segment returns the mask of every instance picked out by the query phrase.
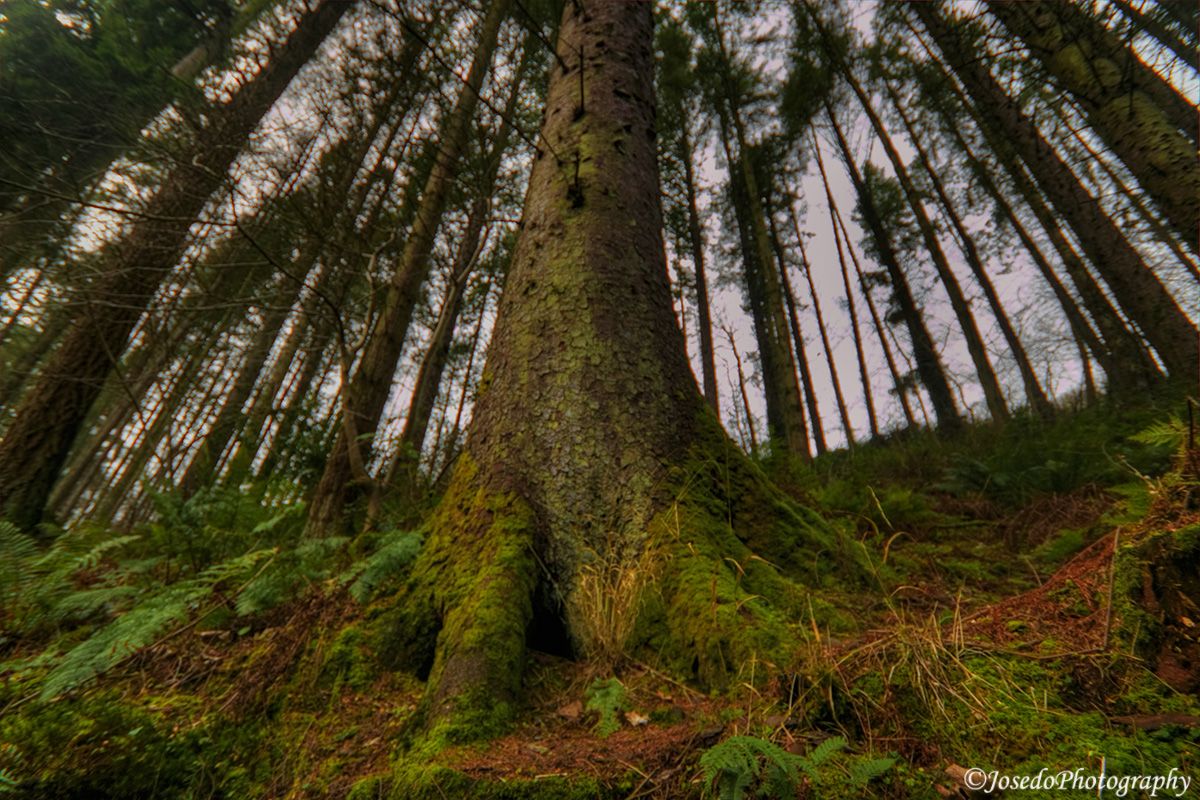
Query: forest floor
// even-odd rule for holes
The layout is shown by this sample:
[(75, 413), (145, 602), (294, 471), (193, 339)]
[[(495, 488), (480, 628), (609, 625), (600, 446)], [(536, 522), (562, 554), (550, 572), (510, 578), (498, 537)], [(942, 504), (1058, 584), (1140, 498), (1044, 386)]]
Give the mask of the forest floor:
[[(750, 796), (756, 790), (787, 797), (973, 797), (972, 766), (1013, 776), (1081, 769), (1085, 775), (1199, 775), (1200, 727), (1196, 568), (1200, 551), (1200, 491), (1178, 469), (1182, 428), (1167, 403), (1132, 412), (1092, 408), (1049, 424), (1026, 420), (998, 429), (978, 429), (957, 444), (921, 436), (830, 455), (817, 463), (800, 493), (877, 553), (879, 591), (821, 589), (831, 613), (794, 621), (805, 642), (788, 664), (745, 664), (734, 686), (708, 694), (664, 674), (644, 655), (610, 668), (534, 651), (519, 722), (505, 735), (484, 743), (446, 748), (415, 765), (396, 749), (424, 688), (415, 677), (379, 668), (369, 649), (372, 606), (352, 599), (343, 582), (329, 580), (258, 613), (234, 614), (234, 590), (217, 587), (217, 602), (112, 663), (106, 673), (45, 702), (36, 693), (89, 628), (0, 641), (0, 793), (21, 797), (390, 797), (397, 768), (424, 770), (431, 797), (541, 798)], [(114, 562), (103, 558), (70, 576), (76, 590), (98, 592)]]

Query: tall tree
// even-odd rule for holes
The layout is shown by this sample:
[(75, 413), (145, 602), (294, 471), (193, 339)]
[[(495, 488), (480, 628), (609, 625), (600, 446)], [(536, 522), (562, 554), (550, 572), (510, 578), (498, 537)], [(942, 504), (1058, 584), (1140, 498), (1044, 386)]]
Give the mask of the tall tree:
[(401, 257), (384, 292), (380, 313), (371, 330), (355, 371), (344, 376), (341, 422), (338, 437), (309, 503), (309, 530), (319, 535), (333, 531), (342, 520), (347, 504), (367, 490), (372, 480), (366, 471), (370, 442), (379, 424), (414, 313), (430, 269), (430, 256), (459, 160), (466, 148), (483, 81), (489, 72), (501, 24), (506, 18), (512, 0), (500, 0), (490, 4), (481, 27), (471, 66), (456, 101), (439, 132), (434, 165), (420, 195), (420, 205)]
[(1013, 174), (1019, 170), (1017, 159), (1029, 168), (1039, 186), (1075, 234), (1089, 260), (1110, 287), (1117, 302), (1138, 327), (1172, 374), (1193, 375), (1200, 353), (1196, 329), (1158, 277), (1148, 267), (1117, 226), (1085, 188), (1035, 125), (1003, 90), (965, 39), (965, 31), (953, 29), (933, 3), (911, 2), (907, 3), (937, 44), (951, 69), (960, 80), (984, 126), (993, 132), (988, 141)]
[(938, 423), (942, 428), (951, 429), (959, 427), (962, 421), (955, 404), (945, 368), (935, 348), (921, 312), (912, 293), (908, 279), (900, 265), (897, 255), (870, 186), (857, 166), (852, 152), (835, 115), (832, 105), (827, 105), (827, 112), (842, 155), (843, 162), (850, 176), (858, 198), (858, 207), (866, 224), (874, 249), (887, 273), (894, 300), (908, 331), (918, 374), (930, 397)]
[(1081, 6), (1041, 0), (1017, 3), (988, 0), (988, 10), (1029, 48), (1057, 83), (1078, 100), (1094, 130), (1126, 165), (1184, 239), (1190, 240), (1200, 234), (1200, 170), (1196, 166), (1197, 114), (1195, 104), (1188, 101), (1138, 58), (1130, 47)]
[(658, 48), (663, 54), (658, 75), (660, 140), (682, 170), (682, 181), (685, 198), (687, 238), (694, 273), (703, 390), (705, 397), (719, 417), (719, 397), (717, 388), (711, 314), (705, 256), (705, 242), (698, 207), (694, 160), (695, 150), (691, 128), (692, 95), (697, 91), (697, 80), (692, 67), (692, 43), (682, 27), (671, 21), (665, 21), (658, 33)]
[[(859, 374), (872, 437), (879, 437), (880, 431), (874, 398), (870, 383), (865, 353), (865, 347), (851, 285), (845, 252), (839, 229), (839, 214), (837, 204), (830, 186), (816, 133), (812, 131), (812, 147), (825, 193), (846, 300), (859, 369)], [(908, 406), (907, 397), (901, 392), (899, 397), (910, 425), (913, 421)], [(894, 367), (891, 363), (891, 355), (888, 351), (887, 356), (889, 367), (894, 371)], [(899, 391), (899, 381), (897, 376), (896, 385)]]
[(81, 319), (75, 321), (35, 386), (26, 394), (0, 444), (0, 512), (20, 527), (32, 529), (41, 519), (47, 498), (77, 432), (142, 313), (186, 247), (189, 228), (222, 182), (249, 135), (353, 4), (351, 0), (324, 0), (302, 15), (286, 43), (275, 51), (269, 63), (226, 103), (212, 109), (186, 155), (178, 160), (125, 236), (112, 247), (101, 278), (89, 290), (88, 306)]
[[(776, 568), (754, 558), (750, 546), (792, 565), (828, 532), (826, 525), (775, 494), (719, 430), (693, 379), (673, 312), (664, 252), (656, 159), (652, 5), (614, 0), (566, 2), (556, 50), (564, 63), (553, 69), (540, 139), (549, 145), (533, 166), (520, 234), (499, 312), (470, 432), (394, 617), (395, 657), (405, 665), (428, 667), (429, 681), (417, 716), (451, 737), (479, 737), (511, 716), (521, 683), (527, 638), (557, 626), (563, 640), (587, 652), (602, 641), (581, 612), (598, 569), (617, 569), (656, 583), (658, 599), (642, 613), (670, 615), (669, 633), (654, 645), (664, 666), (717, 686), (729, 681), (729, 665), (791, 639), (746, 592), (756, 592), (769, 602), (783, 585)], [(730, 479), (743, 487), (714, 499)], [(682, 520), (682, 528), (665, 526), (666, 518)]]
[(1024, 347), (1014, 328), (986, 269), (973, 236), (966, 228), (956, 208), (956, 204), (947, 191), (894, 87), (885, 80), (885, 88), (913, 146), (946, 216), (949, 220), (975, 279), (982, 290), (1021, 376), (1029, 406), (1038, 415), (1046, 417), (1052, 413), (1052, 407), (1041, 386)]

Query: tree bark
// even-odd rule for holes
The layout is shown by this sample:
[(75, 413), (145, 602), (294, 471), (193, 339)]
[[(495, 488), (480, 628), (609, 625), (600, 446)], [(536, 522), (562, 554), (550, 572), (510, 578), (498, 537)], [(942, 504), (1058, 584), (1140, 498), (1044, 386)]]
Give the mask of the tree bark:
[(1080, 102), (1093, 129), (1127, 166), (1183, 237), (1196, 237), (1200, 231), (1200, 169), (1196, 168), (1197, 108), (1137, 57), (1136, 53), (1082, 6), (1045, 0), (1016, 3), (987, 0), (988, 10), (1039, 59), (1053, 79)]
[(703, 394), (719, 418), (719, 395), (717, 387), (711, 313), (705, 264), (703, 232), (697, 207), (692, 145), (688, 132), (686, 115), (680, 115), (683, 121), (678, 156), (684, 167), (685, 187), (687, 199), (689, 240), (696, 284), (697, 308)]
[(820, 337), (825, 350), (839, 415), (849, 447), (853, 447), (856, 443), (836, 364), (834, 353), (821, 308), (819, 296), (812, 275), (812, 267), (803, 243), (803, 237), (793, 208), (789, 205), (789, 214), (796, 237), (800, 254), (801, 266), (809, 288)]
[[(626, 598), (630, 614), (642, 614), (662, 668), (710, 684), (725, 684), (735, 665), (759, 647), (791, 646), (791, 638), (746, 591), (777, 598), (782, 577), (749, 550), (780, 535), (790, 551), (805, 551), (830, 529), (775, 494), (764, 506), (764, 481), (720, 430), (694, 381), (673, 311), (663, 243), (655, 138), (652, 4), (607, 0), (565, 3), (542, 129), (544, 148), (533, 164), (520, 234), (498, 315), (468, 438), (394, 617), (395, 661), (429, 673), (426, 693), (417, 713), (442, 741), (494, 736), (514, 712), (529, 637), (557, 627), (571, 647), (587, 653), (604, 641), (583, 611), (595, 576), (612, 570), (655, 583), (654, 599)], [(799, 525), (790, 536), (773, 523), (770, 536), (753, 536), (754, 516)], [(745, 487), (715, 500), (722, 476)], [(797, 563), (776, 544), (767, 555)], [(613, 641), (618, 650), (639, 645), (639, 640)], [(740, 584), (731, 558), (745, 569)]]

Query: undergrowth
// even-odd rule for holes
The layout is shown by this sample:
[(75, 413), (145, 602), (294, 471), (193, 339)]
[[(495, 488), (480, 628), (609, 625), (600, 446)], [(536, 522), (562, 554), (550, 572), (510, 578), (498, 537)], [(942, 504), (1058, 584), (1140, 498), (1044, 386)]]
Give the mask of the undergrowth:
[[(1196, 698), (1169, 689), (1152, 671), (1156, 649), (1175, 629), (1139, 605), (1145, 584), (1145, 541), (1167, 553), (1194, 523), (1197, 477), (1187, 469), (1189, 430), (1172, 397), (1128, 413), (1103, 405), (1047, 422), (1021, 417), (1004, 427), (979, 425), (948, 441), (918, 432), (822, 457), (810, 470), (794, 469), (793, 483), (878, 566), (866, 585), (843, 586), (831, 579), (795, 599), (778, 621), (799, 644), (791, 664), (730, 664), (735, 680), (722, 696), (724, 738), (691, 761), (691, 774), (671, 785), (728, 799), (751, 795), (843, 797), (929, 795), (935, 785), (953, 788), (947, 764), (989, 765), (1014, 771), (1105, 763), (1111, 774), (1197, 766)], [(85, 523), (56, 534), (48, 547), (0, 521), (0, 793), (26, 797), (171, 797), (315, 796), (336, 783), (334, 751), (356, 749), (358, 723), (325, 731), (343, 696), (366, 697), (380, 676), (378, 619), (424, 544), (421, 531), (383, 530), (357, 538), (304, 538), (304, 506), (264, 503), (264, 492), (210, 488), (186, 500), (158, 494), (155, 520), (125, 534)], [(658, 597), (659, 551), (647, 548), (641, 558), (597, 557), (568, 610), (583, 649), (582, 717), (598, 741), (622, 740), (648, 729), (622, 723), (647, 696), (627, 679), (629, 641), (639, 641), (638, 658), (651, 658), (657, 638), (633, 627), (639, 608)], [(1097, 599), (1067, 585), (1052, 596), (1063, 614), (1079, 616), (1111, 604), (1113, 629), (1101, 648), (1085, 650), (1053, 637), (1031, 642), (1025, 619), (1005, 618), (997, 623), (1021, 644), (985, 644), (963, 630), (972, 607), (1043, 586), (1059, 566), (1118, 528), (1121, 533), (1115, 594)], [(203, 660), (206, 647), (219, 647), (243, 672), (210, 691), (203, 676), (157, 685), (151, 675), (173, 642), (187, 642), (188, 658)], [(722, 607), (715, 582), (697, 584), (735, 632), (758, 606), (756, 594)], [(1171, 713), (1185, 721), (1147, 730), (1120, 719)], [(738, 590), (763, 564), (732, 563)], [(1006, 526), (1043, 527), (1038, 537), (1014, 540)], [(649, 726), (679, 721), (678, 709), (658, 708)], [(396, 704), (397, 729), (416, 705)], [(279, 779), (281, 759), (291, 787), (264, 788)], [(376, 734), (370, 746), (390, 750), (391, 740)], [(660, 608), (657, 625), (678, 625)], [(260, 676), (269, 693), (246, 688)], [(271, 744), (285, 727), (290, 745)], [(233, 705), (205, 708), (218, 695)]]

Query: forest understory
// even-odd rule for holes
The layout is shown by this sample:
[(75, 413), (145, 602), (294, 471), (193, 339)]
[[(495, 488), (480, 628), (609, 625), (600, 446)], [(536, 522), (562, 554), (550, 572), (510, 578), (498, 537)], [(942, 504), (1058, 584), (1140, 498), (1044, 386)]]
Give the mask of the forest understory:
[[(792, 474), (792, 489), (863, 550), (874, 571), (866, 586), (844, 587), (835, 578), (805, 593), (806, 612), (785, 620), (798, 644), (777, 659), (738, 663), (720, 688), (685, 679), (657, 656), (652, 632), (622, 627), (656, 591), (647, 582), (610, 581), (609, 606), (594, 608), (596, 630), (628, 638), (626, 653), (579, 657), (552, 630), (531, 628), (521, 700), (509, 726), (434, 738), (412, 726), (425, 687), (418, 675), (388, 667), (389, 613), (400, 600), (417, 543), (412, 532), (389, 531), (349, 547), (306, 553), (286, 549), (295, 515), (262, 519), (237, 495), (198, 497), (177, 507), (177, 516), (113, 543), (95, 529), (65, 535), (52, 551), (5, 567), (6, 608), (24, 615), (26, 634), (5, 636), (0, 725), (0, 771), (7, 793), (20, 797), (372, 797), (591, 798), (746, 796), (758, 790), (785, 797), (970, 797), (968, 767), (1031, 775), (1044, 767), (1133, 776), (1195, 770), (1200, 719), (1196, 593), (1200, 578), (1200, 489), (1185, 400), (1168, 393), (1134, 410), (1106, 405), (1061, 413), (1052, 424), (1023, 418), (1001, 428), (980, 424), (950, 439), (923, 433), (828, 456)], [(177, 614), (125, 651), (112, 636), (96, 647), (87, 611), (106, 593), (150, 586), (170, 594), (172, 566), (235, 529), (252, 530), (253, 550), (217, 567), (187, 613)], [(145, 557), (169, 543), (177, 552), (148, 568)], [(73, 615), (75, 622), (32, 624), (39, 614)], [(712, 583), (712, 614), (725, 602)], [(279, 605), (256, 613), (273, 591)]]

